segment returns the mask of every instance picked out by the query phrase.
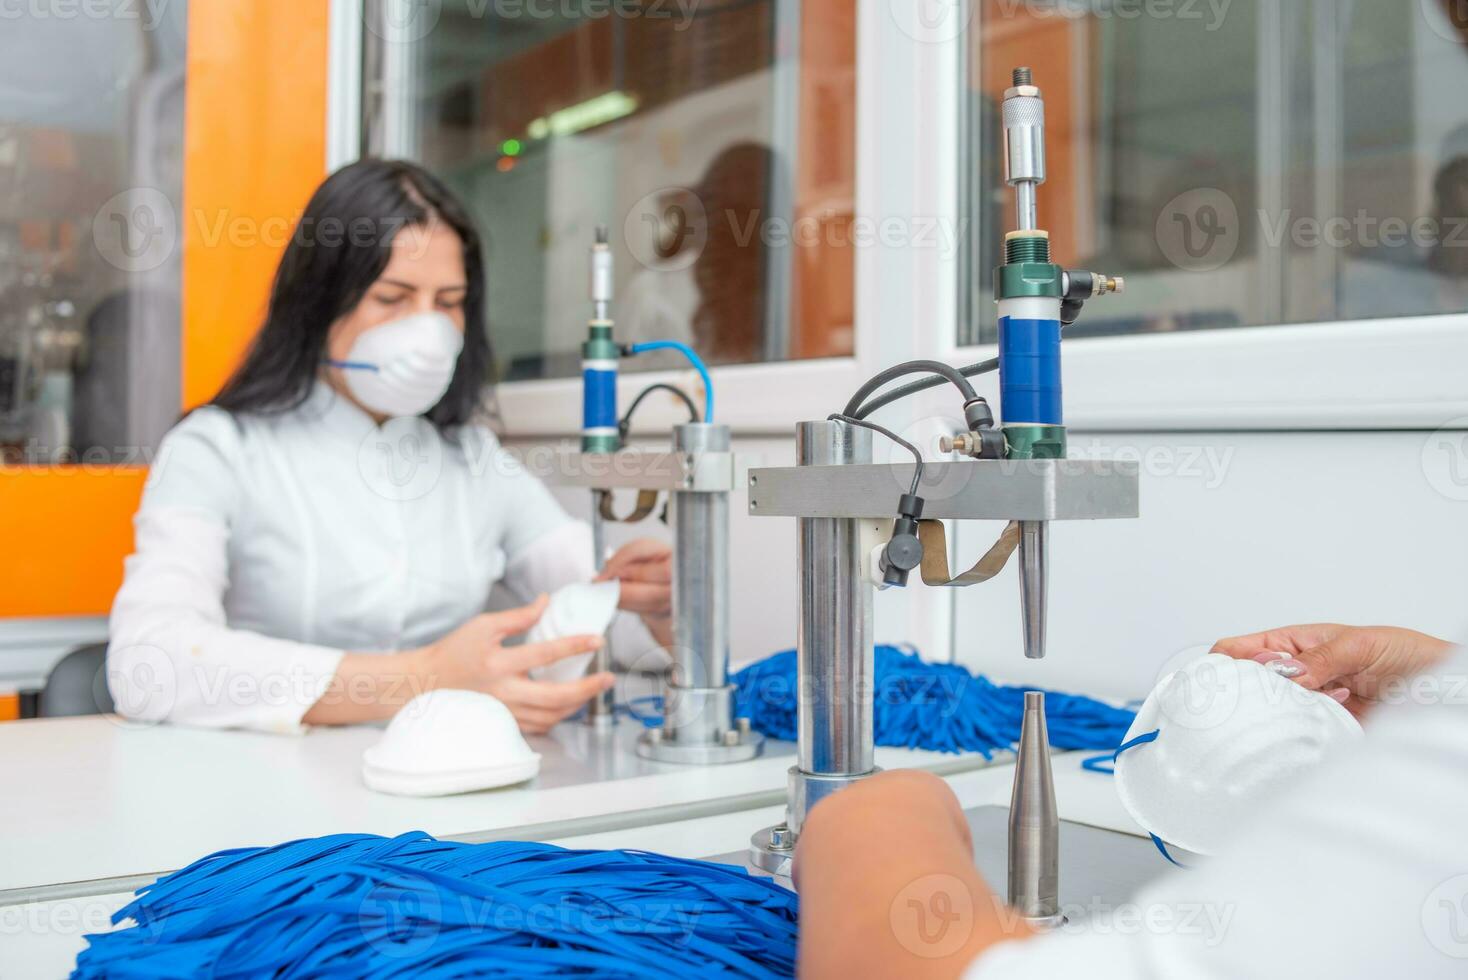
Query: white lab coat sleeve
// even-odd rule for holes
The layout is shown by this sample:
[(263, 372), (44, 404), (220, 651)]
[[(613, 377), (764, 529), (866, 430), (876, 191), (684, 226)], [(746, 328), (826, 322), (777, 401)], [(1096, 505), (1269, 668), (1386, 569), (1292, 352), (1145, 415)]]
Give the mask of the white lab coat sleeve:
[(241, 454), (241, 435), (231, 416), (214, 409), (200, 409), (166, 435), (149, 477), (135, 523), (135, 552), (125, 560), (124, 582), (114, 601), (109, 626), (107, 682), (119, 713), (142, 723), (170, 722), (208, 728), (244, 728), (281, 733), (301, 732), (303, 715), (328, 690), (344, 651), (269, 637), (228, 627), (223, 600), (229, 581), (228, 554), (232, 515), (238, 505), (237, 465)]
[[(496, 445), (492, 450), (500, 455), (493, 469), (501, 483), (499, 494), (508, 501), (506, 527), (502, 545), (508, 559), (502, 585), (523, 602), (531, 602), (539, 595), (552, 593), (567, 585), (591, 581), (596, 575), (591, 527), (570, 517), (542, 482)], [(659, 671), (669, 662), (668, 657), (637, 616), (619, 612), (608, 634), (614, 662), (628, 669)], [(555, 670), (536, 672), (534, 676), (560, 680), (580, 675), (590, 656), (560, 662)]]
[(1403, 687), (1399, 703), (1380, 707), (1367, 722), (1367, 738), (1348, 753), (1332, 758), (1243, 828), (1230, 850), (1189, 873), (1172, 876), (1145, 891), (1132, 903), (1088, 924), (1076, 923), (1042, 938), (998, 945), (977, 959), (966, 980), (1012, 980), (1076, 976), (1097, 980), (1169, 977), (1272, 980), (1310, 976), (1357, 980), (1393, 977), (1433, 980), (1463, 977), (1468, 954), (1468, 837), (1462, 826), (1468, 804), (1468, 651), (1461, 651), (1446, 664)]

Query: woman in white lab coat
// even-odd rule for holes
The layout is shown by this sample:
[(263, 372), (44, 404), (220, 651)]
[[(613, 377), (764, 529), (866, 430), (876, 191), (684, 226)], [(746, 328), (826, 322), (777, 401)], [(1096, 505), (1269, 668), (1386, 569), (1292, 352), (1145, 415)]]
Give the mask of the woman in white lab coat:
[[(613, 683), (610, 674), (554, 681), (530, 676), (559, 661), (560, 676), (574, 676), (602, 640), (585, 636), (511, 648), (503, 644), (538, 621), (548, 590), (594, 577), (589, 529), (568, 517), (542, 483), (500, 447), (484, 420), (491, 355), (485, 320), (486, 279), (480, 240), (464, 208), (439, 181), (413, 164), (367, 160), (332, 175), (313, 196), (280, 263), (263, 326), (240, 367), (210, 404), (189, 414), (163, 441), (135, 519), (136, 545), (111, 614), (107, 678), (120, 713), (141, 720), (278, 731), (383, 719), (424, 689), (459, 688), (489, 692), (507, 704), (525, 731), (543, 732)], [(639, 657), (668, 642), (670, 552), (664, 545), (643, 540), (611, 557), (602, 575), (622, 580), (622, 608), (641, 616), (648, 629), (624, 623), (617, 654)], [(530, 605), (486, 615), (486, 602), (498, 582)]]

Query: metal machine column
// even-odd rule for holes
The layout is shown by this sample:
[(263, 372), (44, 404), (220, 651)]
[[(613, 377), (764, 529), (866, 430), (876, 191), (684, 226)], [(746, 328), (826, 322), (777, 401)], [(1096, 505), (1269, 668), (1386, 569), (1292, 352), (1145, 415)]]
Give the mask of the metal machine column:
[[(734, 719), (734, 687), (728, 683), (730, 635), (729, 539), (729, 491), (672, 491), (670, 507), (675, 540), (673, 567), (674, 661), (670, 678), (664, 689), (664, 720), (662, 729), (649, 729), (639, 740), (637, 751), (642, 756), (661, 761), (702, 764), (744, 761), (759, 755), (764, 737), (750, 730), (747, 719)], [(675, 427), (673, 451), (692, 461), (700, 454), (731, 452), (731, 436), (728, 426), (692, 423)]]
[[(822, 798), (876, 771), (874, 764), (873, 712), (874, 680), (873, 609), (874, 590), (868, 576), (859, 519), (804, 517), (797, 520), (799, 584), (798, 669), (798, 763), (790, 772), (786, 823), (757, 832), (751, 840), (751, 860), (757, 867), (783, 874), (806, 815)], [(800, 466), (837, 466), (871, 463), (872, 432), (837, 421), (801, 422), (797, 428), (797, 461)]]

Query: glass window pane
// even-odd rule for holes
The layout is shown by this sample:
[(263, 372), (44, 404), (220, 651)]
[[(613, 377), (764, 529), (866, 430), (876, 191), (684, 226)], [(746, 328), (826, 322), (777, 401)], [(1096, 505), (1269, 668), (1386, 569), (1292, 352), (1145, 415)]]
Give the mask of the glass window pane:
[(989, 278), (1005, 232), (1014, 226), (1012, 194), (1003, 184), (999, 107), (1013, 67), (1030, 64), (1048, 99), (1049, 181), (1040, 194), (1041, 217), (1063, 265), (1127, 277), (1128, 293), (1089, 306), (1071, 336), (1171, 331), (1461, 312), (1468, 303), (1468, 101), (1468, 19), (1457, 0), (1386, 4), (1355, 0), (1235, 0), (1227, 4), (1057, 0), (976, 0), (964, 118), (971, 159), (964, 193), (980, 220), (969, 244), (975, 287), (965, 296), (964, 343), (993, 342), (995, 327)]
[(21, 5), (4, 20), (5, 57), (0, 58), (0, 452), (8, 463), (146, 464), (149, 452), (180, 414), (180, 232), (186, 4), (172, 3), (154, 7), (142, 4), (83, 5), (68, 12), (55, 5)]
[[(488, 242), (491, 332), (502, 379), (575, 376), (588, 317), (586, 254), (599, 224), (609, 227), (616, 260), (618, 338), (626, 342), (667, 338), (691, 342), (713, 364), (851, 355), (853, 342), (852, 255), (847, 232), (854, 216), (855, 10), (844, 0), (701, 0), (697, 4), (643, 0), (556, 3), (456, 0), (425, 6), (427, 20), (393, 0), (375, 0), (370, 10), (365, 79), (366, 145), (371, 153), (412, 156), (445, 178), (469, 203)], [(678, 365), (677, 359), (639, 358), (639, 369)]]

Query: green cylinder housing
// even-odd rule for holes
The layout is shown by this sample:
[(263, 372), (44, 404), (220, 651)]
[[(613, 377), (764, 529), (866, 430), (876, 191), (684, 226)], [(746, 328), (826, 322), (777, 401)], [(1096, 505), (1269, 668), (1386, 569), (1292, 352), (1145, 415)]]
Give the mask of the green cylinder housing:
[(1061, 426), (1025, 425), (1013, 425), (1003, 427), (1006, 440), (1006, 458), (1013, 460), (1033, 460), (1064, 459), (1067, 455), (1067, 429)]
[(1051, 261), (1050, 240), (1044, 232), (1012, 234), (1005, 240), (1006, 262), (995, 270), (995, 296), (998, 301), (1028, 297), (1064, 298), (1063, 269)]

